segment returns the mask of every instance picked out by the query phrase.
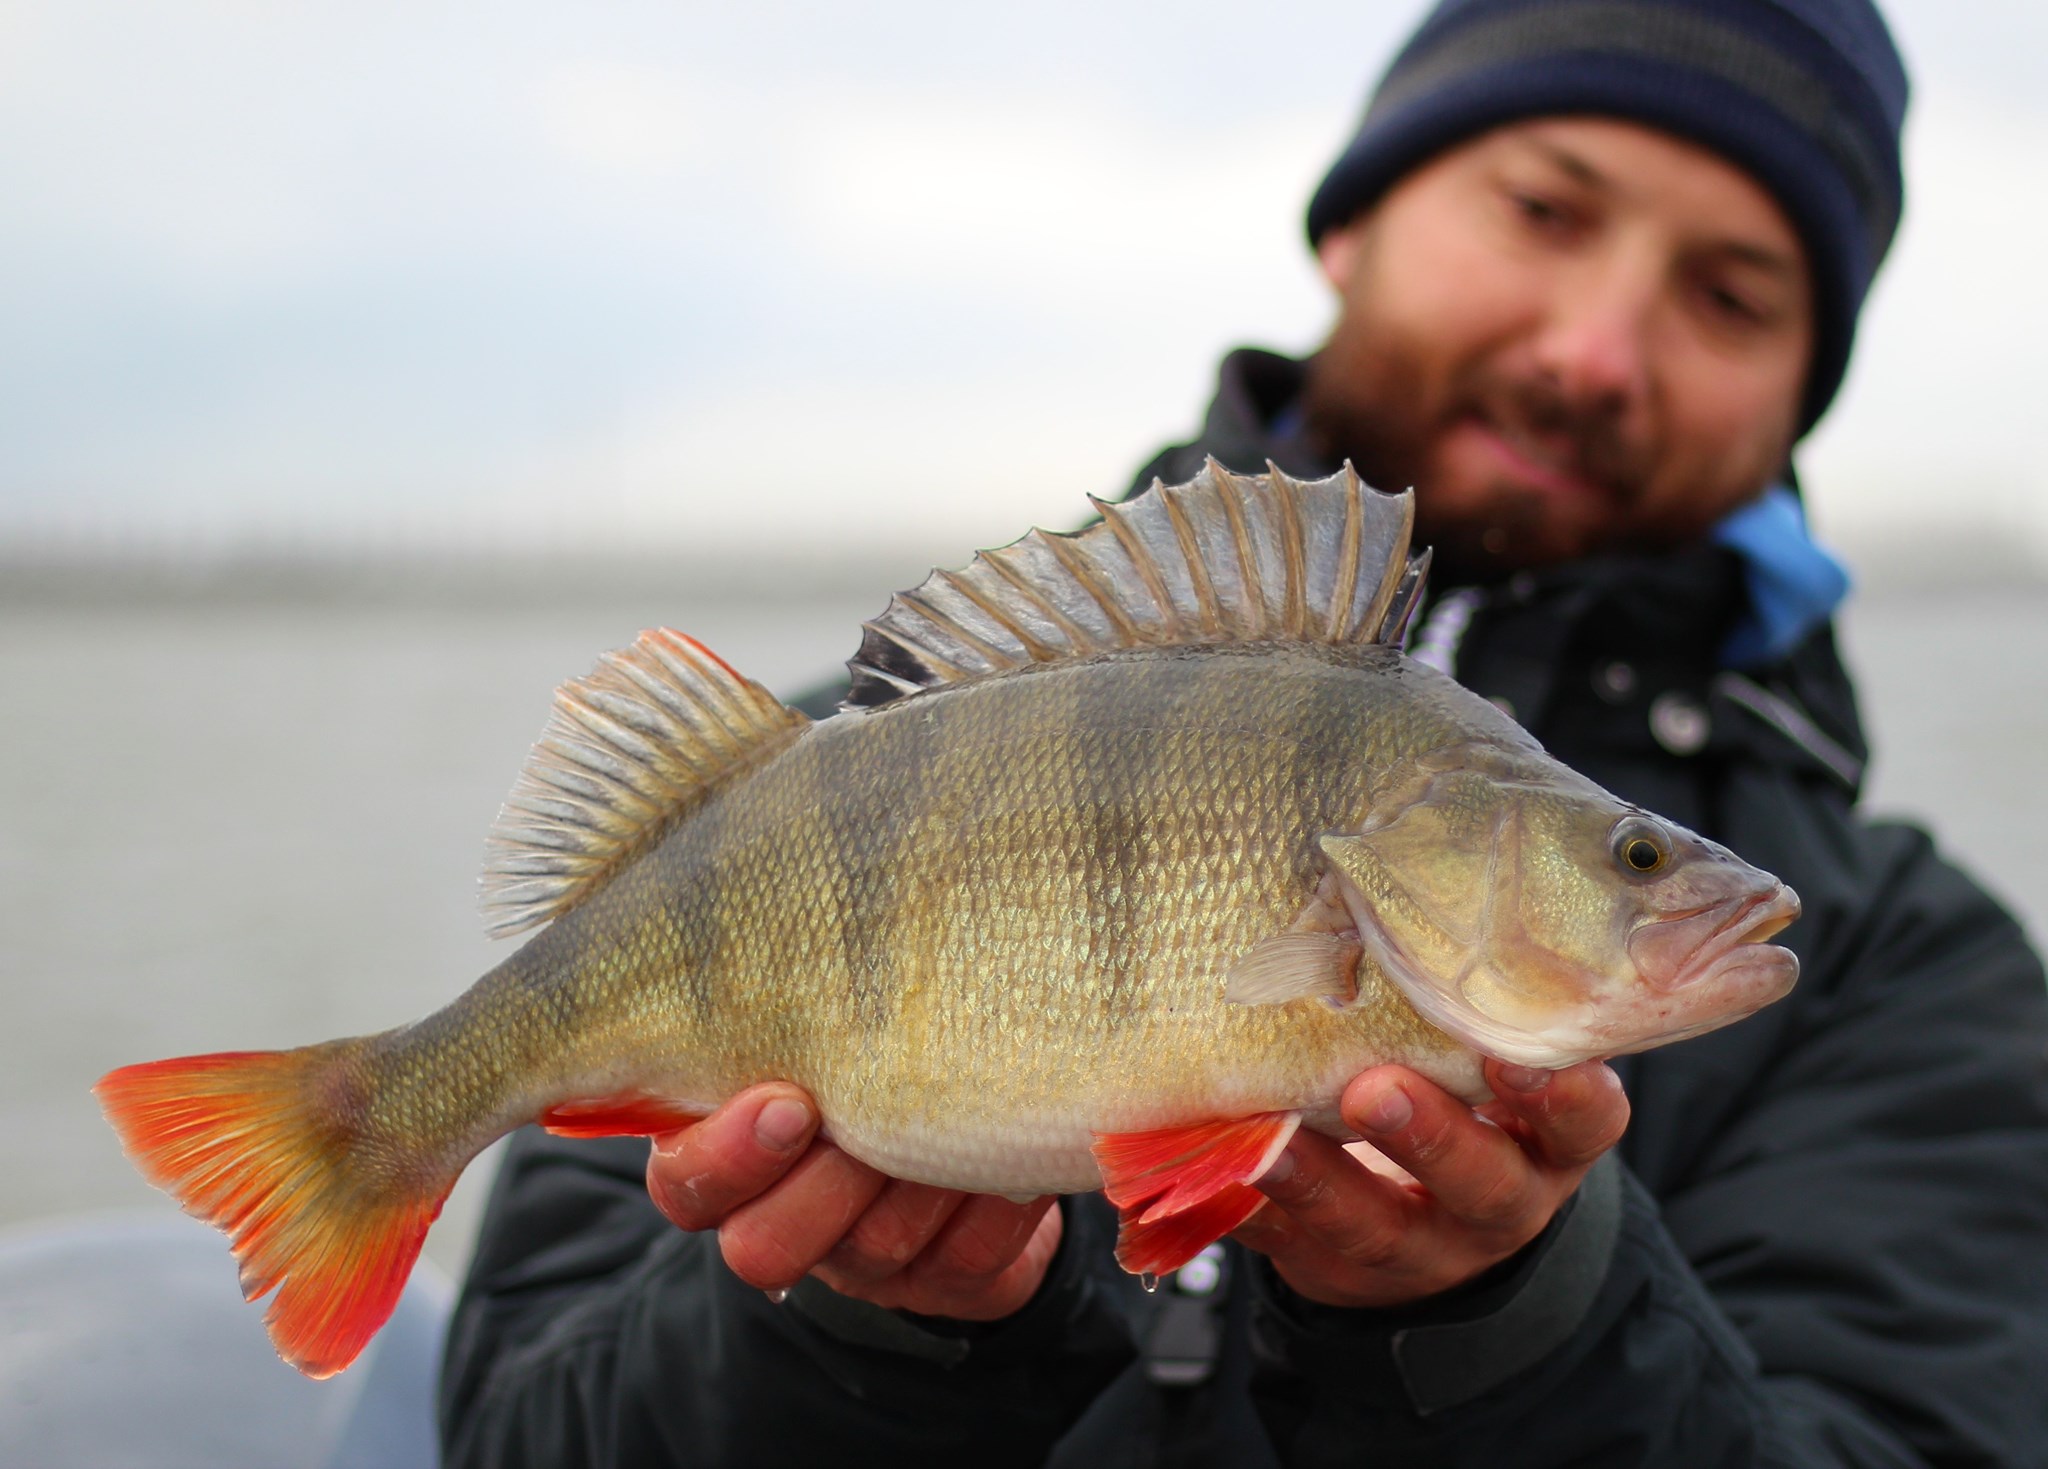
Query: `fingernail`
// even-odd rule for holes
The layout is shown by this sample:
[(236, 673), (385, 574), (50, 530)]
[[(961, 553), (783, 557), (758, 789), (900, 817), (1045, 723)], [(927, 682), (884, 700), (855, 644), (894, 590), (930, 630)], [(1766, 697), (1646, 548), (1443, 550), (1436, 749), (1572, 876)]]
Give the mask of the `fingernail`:
[(1390, 1087), (1377, 1098), (1365, 1113), (1363, 1120), (1370, 1130), (1381, 1133), (1392, 1133), (1407, 1125), (1413, 1115), (1413, 1102), (1400, 1087)]
[(757, 1116), (755, 1131), (757, 1142), (771, 1151), (783, 1152), (792, 1148), (803, 1139), (811, 1124), (810, 1112), (804, 1105), (790, 1098), (777, 1097), (765, 1104)]
[(1297, 1170), (1297, 1162), (1291, 1150), (1284, 1150), (1262, 1175), (1254, 1181), (1254, 1187), (1262, 1188), (1284, 1184)]
[(1497, 1070), (1501, 1080), (1514, 1090), (1525, 1093), (1532, 1093), (1540, 1090), (1551, 1081), (1553, 1073), (1517, 1065), (1504, 1064)]

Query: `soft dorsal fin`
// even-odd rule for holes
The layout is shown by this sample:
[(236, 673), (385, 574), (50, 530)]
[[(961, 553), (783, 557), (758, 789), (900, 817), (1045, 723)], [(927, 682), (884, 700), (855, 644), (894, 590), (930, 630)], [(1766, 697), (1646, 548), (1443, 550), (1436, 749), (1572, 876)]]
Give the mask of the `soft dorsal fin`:
[(1121, 505), (1091, 499), (1103, 520), (1076, 533), (1033, 531), (1005, 548), (979, 553), (962, 572), (937, 571), (914, 591), (900, 593), (865, 629), (860, 649), (848, 665), (853, 677), (848, 706), (876, 705), (919, 690), (1126, 647), (1279, 640), (1343, 643), (1398, 643), (1420, 591), (1428, 557), (1407, 558), (1413, 516), (1411, 494), (1386, 495), (1365, 486), (1349, 465), (1323, 481), (1298, 481), (1270, 464), (1264, 475), (1238, 475), (1211, 458), (1192, 482), (1171, 487), (1159, 482)]
[(643, 632), (631, 647), (603, 655), (596, 670), (557, 689), (552, 716), (522, 769), (490, 834), (481, 885), (488, 932), (500, 937), (545, 923), (581, 902), (731, 774), (779, 748), (811, 721), (688, 637), (665, 628)]

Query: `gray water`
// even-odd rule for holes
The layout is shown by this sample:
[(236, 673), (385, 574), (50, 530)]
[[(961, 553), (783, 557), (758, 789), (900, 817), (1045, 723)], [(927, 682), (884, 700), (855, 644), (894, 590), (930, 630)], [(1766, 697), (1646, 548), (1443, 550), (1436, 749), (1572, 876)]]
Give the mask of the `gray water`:
[[(104, 1206), (170, 1207), (125, 1164), (86, 1088), (113, 1065), (196, 1051), (279, 1047), (389, 1027), (437, 1007), (509, 950), (483, 939), (473, 899), (483, 836), (546, 712), (553, 685), (660, 621), (694, 632), (737, 666), (784, 692), (805, 687), (850, 651), (859, 618), (879, 609), (875, 594), (823, 592), (779, 601), (584, 595), (572, 604), (523, 605), (508, 599), (400, 606), (271, 597), (251, 601), (36, 599), (0, 605), (0, 1089), (0, 1224)], [(2048, 807), (2038, 770), (2048, 743), (2048, 587), (1869, 595), (1853, 605), (1844, 632), (1878, 746), (1870, 806), (1926, 816), (1945, 843), (2040, 929), (2048, 914), (2048, 853), (2038, 835)], [(475, 1168), (457, 1191), (426, 1249), (451, 1272), (466, 1258), (487, 1169)]]

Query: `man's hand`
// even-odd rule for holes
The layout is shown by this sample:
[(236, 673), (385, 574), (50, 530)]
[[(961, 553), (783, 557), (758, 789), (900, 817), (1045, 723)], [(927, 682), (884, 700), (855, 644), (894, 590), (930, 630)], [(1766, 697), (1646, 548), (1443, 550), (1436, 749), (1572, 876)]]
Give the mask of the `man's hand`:
[(717, 1229), (724, 1260), (738, 1277), (767, 1292), (786, 1290), (810, 1273), (841, 1294), (921, 1314), (984, 1322), (1008, 1316), (1029, 1301), (1043, 1279), (1061, 1236), (1061, 1216), (1049, 1196), (1024, 1204), (891, 1179), (815, 1137), (818, 1117), (806, 1093), (788, 1084), (770, 1083), (746, 1089), (691, 1128), (655, 1137), (647, 1175), (649, 1194), (667, 1217), (686, 1231)]
[(1628, 1119), (1629, 1104), (1614, 1073), (1601, 1061), (1550, 1074), (1488, 1061), (1486, 1073), (1498, 1099), (1473, 1109), (1407, 1068), (1386, 1065), (1364, 1072), (1347, 1087), (1340, 1104), (1344, 1121), (1411, 1177), (1397, 1178), (1358, 1161), (1335, 1141), (1301, 1130), (1258, 1186), (1271, 1202), (1236, 1232), (1237, 1239), (1267, 1255), (1288, 1286), (1308, 1299), (1339, 1307), (1385, 1307), (1409, 1303), (1462, 1284), (1516, 1252), (1541, 1232), (1593, 1163), (1619, 1140)]

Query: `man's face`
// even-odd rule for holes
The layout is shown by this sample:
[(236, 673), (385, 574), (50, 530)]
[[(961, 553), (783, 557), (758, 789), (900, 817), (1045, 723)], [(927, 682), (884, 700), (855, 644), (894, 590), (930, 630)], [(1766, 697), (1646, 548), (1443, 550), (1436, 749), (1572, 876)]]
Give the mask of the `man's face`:
[(1307, 404), (1312, 430), (1381, 488), (1417, 487), (1418, 542), (1435, 545), (1454, 577), (1473, 577), (1615, 549), (1666, 547), (1691, 539), (1766, 486), (1783, 465), (1794, 434), (1814, 334), (1807, 261), (1799, 236), (1763, 187), (1720, 156), (1643, 126), (1606, 119), (1560, 117), (1505, 126), (1434, 159), (1402, 180), (1365, 216), (1322, 237), (1318, 255), (1342, 302), (1331, 340), (1312, 365)]

